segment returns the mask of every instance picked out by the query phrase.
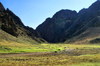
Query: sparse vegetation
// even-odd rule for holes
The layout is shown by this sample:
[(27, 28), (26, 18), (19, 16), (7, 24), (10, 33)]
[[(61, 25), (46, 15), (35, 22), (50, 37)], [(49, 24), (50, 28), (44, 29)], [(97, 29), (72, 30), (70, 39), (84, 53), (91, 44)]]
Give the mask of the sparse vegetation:
[[(66, 44), (40, 44), (22, 43), (24, 42), (20, 43), (14, 42), (5, 41), (6, 40), (0, 42), (0, 57), (3, 57), (1, 58), (0, 59), (0, 66), (20, 66), (18, 65), (23, 66), (48, 66), (46, 65), (51, 66), (83, 66), (81, 65), (86, 66), (90, 65), (93, 66), (97, 66), (95, 65), (99, 66), (100, 65), (99, 61), (100, 63), (100, 45), (98, 44), (99, 45), (95, 44), (90, 45), (88, 44), (89, 45), (84, 44), (86, 45), (82, 45)], [(32, 54), (27, 55), (27, 52), (50, 52), (48, 53)], [(70, 51), (64, 51), (62, 50), (67, 50), (67, 47), (71, 48), (70, 49)], [(23, 55), (17, 55), (21, 53)]]
[[(25, 57), (25, 55), (18, 57), (3, 58), (0, 58), (0, 66), (13, 66), (15, 65), (18, 66), (16, 65), (20, 66), (18, 65), (23, 66), (28, 66), (26, 65), (30, 66), (28, 65), (33, 66), (48, 66), (46, 65), (50, 66), (48, 65), (53, 66), (82, 66), (80, 65), (85, 66), (89, 66), (87, 65), (91, 66), (89, 65), (93, 66), (97, 66), (95, 65), (99, 66), (100, 65), (99, 61), (100, 63), (100, 52), (97, 53), (99, 54), (93, 54), (79, 55), (77, 56), (73, 54), (75, 53), (70, 53), (70, 55), (67, 53), (55, 53), (57, 54), (53, 53), (42, 54), (30, 55), (26, 55)], [(79, 50), (75, 52), (79, 52), (77, 54), (84, 51)], [(92, 52), (87, 52), (90, 53)]]

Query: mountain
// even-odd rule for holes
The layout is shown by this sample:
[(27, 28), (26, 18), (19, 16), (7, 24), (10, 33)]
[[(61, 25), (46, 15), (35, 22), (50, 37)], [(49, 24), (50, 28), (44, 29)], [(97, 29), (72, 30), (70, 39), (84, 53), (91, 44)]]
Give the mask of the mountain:
[[(43, 39), (45, 39), (49, 42), (56, 42), (57, 41), (58, 42), (59, 41), (58, 38), (61, 37), (61, 34), (70, 27), (73, 23), (73, 22), (77, 15), (76, 11), (66, 10), (62, 10), (58, 12), (52, 17), (54, 18), (47, 18), (44, 23), (43, 22), (40, 26), (39, 24), (39, 28), (38, 26), (36, 29), (41, 35)], [(66, 15), (67, 15), (67, 16), (66, 17)]]
[[(0, 32), (1, 30), (0, 34), (2, 34), (3, 36), (0, 37), (0, 39), (5, 39), (4, 37), (3, 37), (5, 34), (5, 36), (8, 35), (8, 36), (12, 35), (14, 37), (18, 38), (23, 37), (24, 38), (23, 41), (29, 41), (29, 39), (33, 40), (38, 43), (45, 42), (45, 40), (41, 38), (40, 34), (35, 30), (32, 28), (24, 25), (19, 17), (15, 15), (12, 11), (7, 8), (6, 10), (0, 2)], [(6, 39), (9, 39), (11, 38), (9, 38), (5, 37), (7, 38)], [(25, 38), (26, 36), (26, 40)]]
[(35, 29), (40, 33), (41, 37), (47, 41), (52, 43), (57, 42), (77, 43), (78, 42), (80, 43), (89, 42), (96, 39), (96, 38), (100, 38), (100, 31), (99, 33), (100, 25), (100, 1), (98, 0), (96, 2), (92, 4), (89, 8), (86, 9), (84, 8), (77, 13), (76, 11), (68, 10), (69, 9), (63, 10), (61, 10), (55, 14), (52, 18), (48, 18), (41, 24)]

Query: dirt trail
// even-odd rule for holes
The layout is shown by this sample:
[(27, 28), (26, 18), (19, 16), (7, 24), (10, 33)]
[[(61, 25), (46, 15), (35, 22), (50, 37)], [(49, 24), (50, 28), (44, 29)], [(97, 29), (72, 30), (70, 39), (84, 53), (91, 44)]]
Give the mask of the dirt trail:
[(31, 53), (0, 53), (0, 58), (2, 58), (13, 57), (26, 56), (31, 55), (35, 55), (38, 54), (36, 55), (42, 54), (53, 53), (51, 52), (33, 52)]
[[(14, 57), (21, 57), (25, 56), (34, 55), (46, 54), (51, 53), (56, 53), (54, 52), (31, 52), (29, 53), (0, 53), (0, 58), (1, 58)], [(71, 49), (68, 47), (69, 48), (60, 52), (64, 52), (63, 51), (67, 53), (68, 52), (70, 52), (74, 49)], [(59, 53), (58, 51), (57, 53)]]

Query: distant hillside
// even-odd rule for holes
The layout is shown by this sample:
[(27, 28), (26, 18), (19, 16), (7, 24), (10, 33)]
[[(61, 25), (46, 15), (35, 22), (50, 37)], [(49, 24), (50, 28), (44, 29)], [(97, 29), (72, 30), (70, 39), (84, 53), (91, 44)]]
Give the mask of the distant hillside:
[(95, 39), (100, 37), (100, 31), (99, 33), (100, 29), (99, 31), (100, 27), (100, 1), (98, 0), (96, 2), (92, 4), (89, 8), (86, 9), (84, 8), (77, 13), (76, 11), (68, 10), (69, 9), (63, 10), (61, 10), (55, 14), (52, 18), (48, 18), (40, 25), (35, 29), (40, 33), (40, 34), (42, 38), (49, 42), (54, 42), (52, 43), (59, 42), (65, 42), (76, 43), (74, 42), (79, 43), (87, 43)]
[[(28, 27), (29, 26), (24, 26), (24, 25), (19, 17), (15, 15), (12, 11), (7, 8), (7, 10), (5, 9), (1, 3), (0, 4), (0, 39), (4, 39), (7, 40), (5, 39), (10, 40), (11, 39), (12, 40), (16, 40), (14, 39), (11, 38), (15, 37), (17, 41), (18, 38), (23, 37), (23, 41), (31, 41), (27, 38), (29, 38), (35, 42), (32, 43), (36, 43), (37, 42), (38, 43), (45, 42), (45, 40), (41, 38), (41, 37), (37, 31), (32, 28)], [(14, 36), (10, 38), (9, 36), (11, 35)], [(8, 34), (8, 38), (7, 36)]]

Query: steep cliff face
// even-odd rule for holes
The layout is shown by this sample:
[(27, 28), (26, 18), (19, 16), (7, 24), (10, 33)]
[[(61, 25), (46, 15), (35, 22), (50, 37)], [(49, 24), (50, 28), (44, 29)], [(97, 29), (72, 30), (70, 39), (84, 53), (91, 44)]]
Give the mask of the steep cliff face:
[(12, 11), (7, 8), (7, 10), (5, 10), (5, 9), (1, 3), (0, 4), (0, 29), (1, 29), (6, 32), (18, 38), (18, 37), (23, 36), (25, 36), (31, 38), (36, 41), (39, 42), (45, 42), (45, 40), (43, 40), (37, 31), (27, 26), (24, 26), (24, 25), (19, 17), (15, 15)]
[[(69, 43), (70, 42), (74, 40), (71, 40), (69, 39), (71, 39), (77, 36), (77, 37), (87, 30), (88, 28), (93, 27), (100, 27), (100, 1), (96, 1), (96, 2), (92, 4), (89, 8), (85, 9), (85, 8), (79, 11), (79, 13), (74, 12), (76, 11), (66, 10), (62, 10), (58, 12), (51, 18), (50, 19), (49, 21), (46, 20), (45, 22), (38, 26), (36, 30), (39, 32), (42, 37), (43, 38), (48, 41), (51, 42), (66, 42), (64, 41), (70, 40)], [(76, 40), (80, 39), (79, 37), (78, 39), (74, 39), (75, 42)], [(49, 23), (49, 25), (45, 25), (48, 23)]]

